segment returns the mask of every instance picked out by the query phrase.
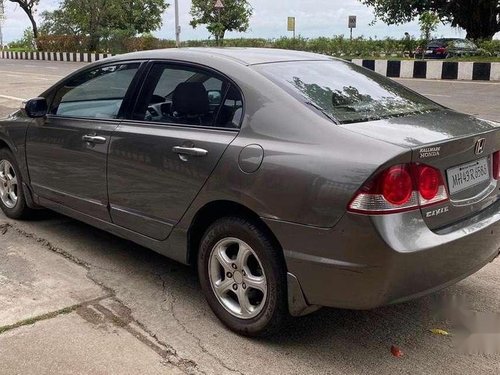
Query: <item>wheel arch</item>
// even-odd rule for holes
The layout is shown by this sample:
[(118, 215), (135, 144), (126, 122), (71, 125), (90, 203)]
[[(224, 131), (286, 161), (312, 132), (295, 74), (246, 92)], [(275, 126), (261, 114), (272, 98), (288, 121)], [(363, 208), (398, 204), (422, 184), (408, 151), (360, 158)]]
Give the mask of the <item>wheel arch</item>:
[(262, 230), (269, 238), (272, 242), (280, 251), (279, 252), (282, 256), (282, 261), (286, 266), (282, 247), (279, 241), (272, 231), (260, 217), (257, 213), (243, 205), (232, 201), (224, 200), (218, 200), (205, 204), (195, 215), (188, 230), (187, 239), (187, 251), (188, 249), (187, 259), (188, 263), (195, 266), (201, 240), (205, 232), (209, 226), (219, 219), (231, 216), (238, 217), (242, 217), (250, 220)]
[(209, 202), (200, 209), (195, 215), (188, 230), (187, 237), (187, 263), (195, 267), (197, 266), (197, 259), (200, 243), (203, 235), (210, 225), (220, 218), (231, 216), (243, 217), (249, 219), (263, 231), (277, 248), (282, 258), (281, 260), (286, 273), (288, 312), (293, 316), (302, 316), (313, 312), (320, 308), (319, 306), (309, 305), (306, 300), (299, 282), (295, 276), (288, 272), (283, 247), (276, 236), (258, 214), (244, 205), (232, 201), (222, 200)]
[(0, 138), (0, 149), (6, 148), (7, 149), (11, 151), (12, 153), (13, 151), (13, 150), (9, 144), (1, 137)]

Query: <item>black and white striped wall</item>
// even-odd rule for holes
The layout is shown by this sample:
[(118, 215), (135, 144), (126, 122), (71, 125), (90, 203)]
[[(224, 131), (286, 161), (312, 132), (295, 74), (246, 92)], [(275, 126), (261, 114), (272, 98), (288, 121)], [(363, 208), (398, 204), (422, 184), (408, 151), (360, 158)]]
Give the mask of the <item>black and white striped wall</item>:
[(413, 78), (426, 79), (449, 80), (471, 80), (494, 81), (500, 81), (500, 63), (466, 62), (453, 62), (429, 60), (404, 60), (400, 61), (392, 60), (367, 60), (355, 59), (351, 60), (356, 64), (372, 70), (383, 75), (394, 78)]
[(64, 52), (24, 52), (2, 51), (1, 54), (1, 58), (5, 59), (26, 60), (56, 61), (79, 62), (92, 62), (100, 60), (112, 56), (111, 54), (96, 53)]
[[(356, 64), (372, 70), (387, 77), (396, 78), (410, 78), (448, 80), (471, 80), (494, 81), (500, 81), (500, 63), (468, 62), (463, 62), (404, 60), (400, 61), (396, 60), (367, 60), (355, 59), (351, 60)], [(8, 59), (83, 62), (94, 62), (112, 56), (111, 54), (60, 52), (23, 52), (1, 51), (1, 58)]]

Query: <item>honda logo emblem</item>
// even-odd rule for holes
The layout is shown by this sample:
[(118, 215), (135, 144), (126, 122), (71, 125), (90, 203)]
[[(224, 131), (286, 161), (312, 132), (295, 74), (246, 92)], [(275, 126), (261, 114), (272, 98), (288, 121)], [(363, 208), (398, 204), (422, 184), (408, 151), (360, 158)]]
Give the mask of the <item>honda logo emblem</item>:
[(481, 155), (484, 151), (485, 147), (485, 140), (483, 137), (476, 142), (475, 150), (475, 154), (477, 155)]

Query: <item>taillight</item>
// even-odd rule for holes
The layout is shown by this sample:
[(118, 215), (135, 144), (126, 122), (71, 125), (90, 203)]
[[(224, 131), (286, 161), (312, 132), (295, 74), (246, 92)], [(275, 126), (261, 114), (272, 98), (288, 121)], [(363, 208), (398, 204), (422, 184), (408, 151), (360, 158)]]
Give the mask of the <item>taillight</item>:
[(448, 199), (448, 194), (440, 171), (430, 166), (419, 164), (404, 164), (391, 167), (367, 181), (363, 186), (356, 194), (349, 205), (348, 210), (352, 212), (367, 214), (383, 214), (407, 211), (442, 202)]
[(500, 180), (500, 151), (497, 151), (497, 152), (493, 154), (493, 175), (496, 180)]
[(434, 51), (438, 54), (442, 54), (446, 53), (447, 49), (443, 47), (439, 47), (441, 48), (438, 48)]
[(415, 181), (419, 196), (419, 202), (420, 206), (426, 206), (442, 202), (448, 199), (448, 193), (443, 179), (441, 173), (438, 169), (426, 165), (418, 164), (414, 164), (413, 167)]
[(381, 189), (382, 195), (388, 202), (394, 205), (403, 205), (409, 201), (413, 192), (413, 181), (410, 172), (406, 166), (394, 166), (387, 170), (383, 175), (381, 183), (382, 185)]

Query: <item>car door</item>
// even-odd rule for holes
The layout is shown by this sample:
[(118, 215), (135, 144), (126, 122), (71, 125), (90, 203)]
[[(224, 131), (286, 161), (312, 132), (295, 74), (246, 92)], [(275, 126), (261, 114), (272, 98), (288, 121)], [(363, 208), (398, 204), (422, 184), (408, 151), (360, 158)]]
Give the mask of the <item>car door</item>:
[(112, 136), (108, 164), (108, 183), (111, 220), (116, 224), (157, 240), (165, 240), (175, 225), (181, 218), (214, 169), (225, 150), (238, 134), (243, 104), (240, 92), (223, 77), (210, 71), (187, 65), (154, 62), (151, 67), (130, 119), (122, 122)]
[(35, 194), (51, 203), (57, 203), (102, 220), (110, 221), (108, 206), (106, 171), (107, 153), (112, 132), (116, 129), (119, 124), (127, 92), (140, 67), (140, 62), (110, 64), (90, 69), (71, 77), (56, 87), (48, 97), (50, 104), (49, 113), (44, 121), (32, 123), (28, 129), (26, 141), (26, 152), (31, 185)]

